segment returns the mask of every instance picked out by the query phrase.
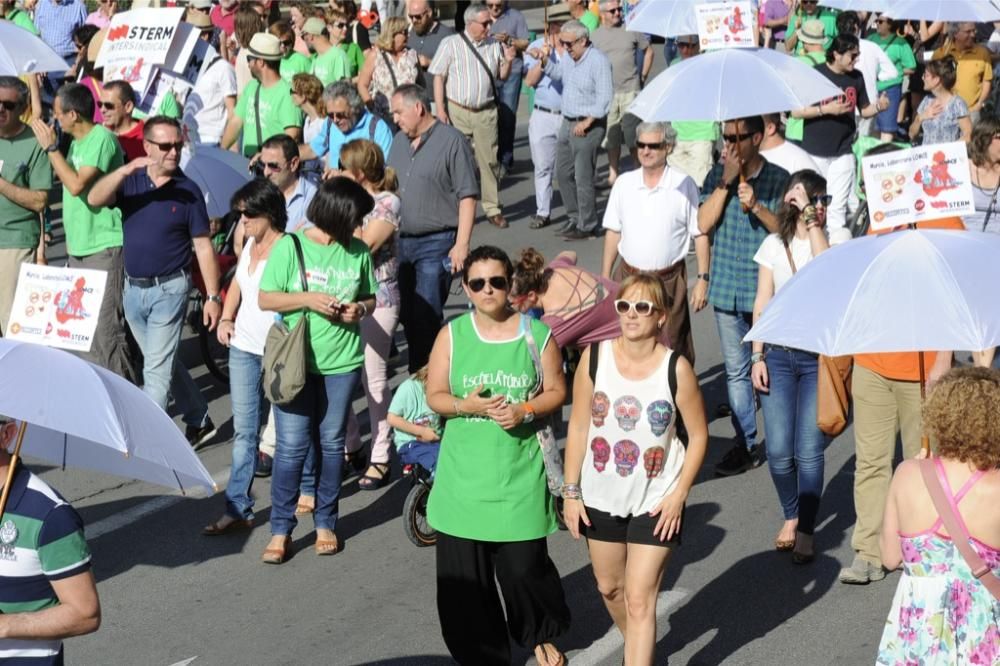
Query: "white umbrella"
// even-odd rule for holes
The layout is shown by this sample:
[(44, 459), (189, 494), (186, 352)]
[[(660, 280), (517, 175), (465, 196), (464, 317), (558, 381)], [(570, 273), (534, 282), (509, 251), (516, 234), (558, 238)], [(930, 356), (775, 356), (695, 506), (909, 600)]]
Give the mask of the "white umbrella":
[(1000, 235), (970, 231), (928, 230), (905, 230), (877, 236), (870, 236), (833, 247), (808, 263), (777, 293), (744, 340), (766, 342), (833, 356), (867, 353), (989, 349), (1000, 344), (1000, 304), (990, 286), (1000, 284)]
[(181, 166), (186, 175), (196, 182), (203, 192), (210, 217), (222, 217), (230, 211), (230, 200), (233, 194), (250, 180), (252, 176), (248, 169), (249, 160), (239, 154), (213, 146), (205, 145), (196, 145), (191, 151), (185, 150), (182, 157)]
[(170, 417), (142, 391), (121, 377), (64, 351), (39, 345), (0, 339), (0, 413), (21, 422), (27, 433), (14, 453), (34, 456), (61, 466), (78, 467), (151, 482), (182, 491), (193, 486), (202, 486), (210, 492), (216, 490), (212, 478)]
[(803, 108), (820, 101), (842, 95), (841, 89), (811, 67), (793, 57), (770, 49), (750, 48), (733, 48), (704, 53), (685, 60), (661, 73), (640, 93), (629, 109), (632, 113), (646, 121), (701, 120), (720, 121)]
[(0, 20), (0, 75), (18, 76), (25, 74), (57, 71), (65, 71), (67, 67), (65, 60), (41, 39), (30, 32), (8, 21)]
[(890, 12), (893, 18), (898, 19), (937, 21), (959, 21), (988, 22), (1000, 20), (1000, 5), (993, 0), (893, 0), (889, 2), (885, 0), (821, 0), (820, 4), (832, 8), (842, 10)]
[(630, 31), (657, 35), (665, 37), (671, 37), (694, 34), (698, 34), (695, 6), (709, 2), (717, 2), (723, 0), (641, 0), (636, 8), (631, 10), (628, 18), (626, 27)]

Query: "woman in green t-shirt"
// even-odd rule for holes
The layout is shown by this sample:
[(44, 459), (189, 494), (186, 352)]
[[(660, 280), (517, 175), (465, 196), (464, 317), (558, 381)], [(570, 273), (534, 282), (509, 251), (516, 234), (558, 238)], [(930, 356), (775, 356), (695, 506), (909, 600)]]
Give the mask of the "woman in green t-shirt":
[[(428, 365), (427, 400), (431, 409), (447, 418), (433, 487), (428, 504), (428, 521), (437, 531), (437, 600), (443, 637), (453, 657), (461, 664), (507, 663), (511, 660), (507, 627), (518, 644), (534, 647), (540, 665), (549, 666), (563, 663), (564, 657), (548, 642), (565, 631), (570, 620), (558, 572), (547, 554), (546, 536), (556, 530), (553, 498), (548, 492), (542, 453), (533, 420), (559, 412), (566, 394), (559, 349), (545, 324), (514, 312), (507, 303), (513, 268), (510, 260), (500, 248), (482, 245), (470, 253), (463, 268), (463, 284), (474, 311), (451, 321), (437, 336)], [(541, 374), (533, 361), (532, 342), (540, 354)], [(496, 591), (497, 582), (503, 595), (508, 620)]]
[[(289, 403), (274, 407), (277, 443), (272, 479), (271, 540), (261, 560), (278, 565), (286, 559), (296, 521), (295, 509), (305, 458), (310, 446), (321, 457), (314, 514), (317, 555), (334, 555), (340, 548), (335, 532), (344, 452), (345, 430), (352, 394), (359, 380), (363, 357), (359, 321), (374, 310), (376, 285), (369, 248), (352, 233), (374, 206), (373, 198), (360, 185), (342, 176), (323, 181), (308, 209), (308, 218), (316, 227), (284, 237), (274, 245), (260, 282), (259, 308), (284, 314), (285, 323), (292, 329), (305, 317), (308, 325), (307, 362), (309, 371), (304, 389)], [(300, 244), (308, 289), (303, 291), (295, 240)], [(318, 442), (312, 436), (318, 430)]]

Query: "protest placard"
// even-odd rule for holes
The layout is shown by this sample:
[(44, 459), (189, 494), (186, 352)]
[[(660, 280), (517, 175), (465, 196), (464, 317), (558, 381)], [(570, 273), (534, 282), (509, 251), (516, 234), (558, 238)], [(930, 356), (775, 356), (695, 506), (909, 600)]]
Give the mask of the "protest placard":
[(107, 273), (101, 270), (22, 264), (20, 270), (6, 337), (17, 340), (77, 351), (90, 351), (105, 290)]
[(966, 144), (962, 142), (926, 145), (863, 158), (862, 163), (865, 189), (872, 229), (879, 230), (917, 222), (945, 217), (969, 215), (975, 212)]
[(104, 81), (125, 80), (137, 91), (146, 91), (154, 65), (162, 65), (166, 63), (178, 33), (184, 8), (146, 8), (117, 14), (113, 17), (95, 65), (104, 68)]
[(751, 48), (757, 46), (755, 23), (755, 16), (750, 0), (740, 0), (733, 2), (716, 2), (696, 5), (695, 9), (700, 47), (702, 51), (721, 48)]

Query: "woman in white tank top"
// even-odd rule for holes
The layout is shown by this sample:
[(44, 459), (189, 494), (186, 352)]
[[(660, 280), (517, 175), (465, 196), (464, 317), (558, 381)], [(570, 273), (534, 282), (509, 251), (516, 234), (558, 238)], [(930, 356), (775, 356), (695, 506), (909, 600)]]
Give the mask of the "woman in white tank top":
[[(626, 663), (631, 665), (654, 664), (656, 628), (656, 601), (663, 572), (674, 547), (679, 545), (685, 501), (704, 458), (708, 439), (708, 428), (698, 381), (688, 361), (656, 340), (669, 312), (661, 280), (644, 272), (623, 280), (615, 305), (621, 321), (621, 336), (584, 350), (576, 376), (565, 458), (564, 519), (574, 538), (586, 536), (595, 576), (609, 613), (624, 636)], [(689, 437), (686, 448), (677, 436), (677, 421), (682, 416)], [(628, 612), (624, 589), (629, 589), (629, 600), (642, 612)]]

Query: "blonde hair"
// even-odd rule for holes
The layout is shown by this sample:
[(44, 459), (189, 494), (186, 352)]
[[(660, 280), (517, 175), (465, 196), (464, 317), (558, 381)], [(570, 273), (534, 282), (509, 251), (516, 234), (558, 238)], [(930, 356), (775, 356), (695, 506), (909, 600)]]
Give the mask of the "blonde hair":
[(624, 298), (625, 293), (630, 291), (639, 292), (648, 297), (657, 309), (664, 313), (669, 314), (670, 299), (665, 290), (659, 277), (646, 271), (627, 276), (621, 283), (618, 293), (618, 298)]
[(381, 148), (369, 140), (363, 139), (355, 139), (345, 144), (341, 149), (340, 156), (341, 167), (345, 170), (354, 173), (360, 173), (379, 192), (385, 191), (394, 192), (399, 188), (395, 170), (386, 166)]
[(400, 32), (406, 32), (408, 27), (408, 23), (407, 19), (401, 16), (393, 16), (383, 20), (381, 30), (375, 41), (375, 45), (382, 50), (390, 52), (392, 51), (394, 36)]
[(429, 366), (426, 364), (411, 374), (411, 378), (419, 382), (425, 386), (428, 378)]
[(304, 73), (298, 73), (293, 76), (292, 83), (292, 91), (299, 94), (309, 103), (315, 106), (319, 106), (322, 98), (323, 88), (322, 81), (312, 74)]

